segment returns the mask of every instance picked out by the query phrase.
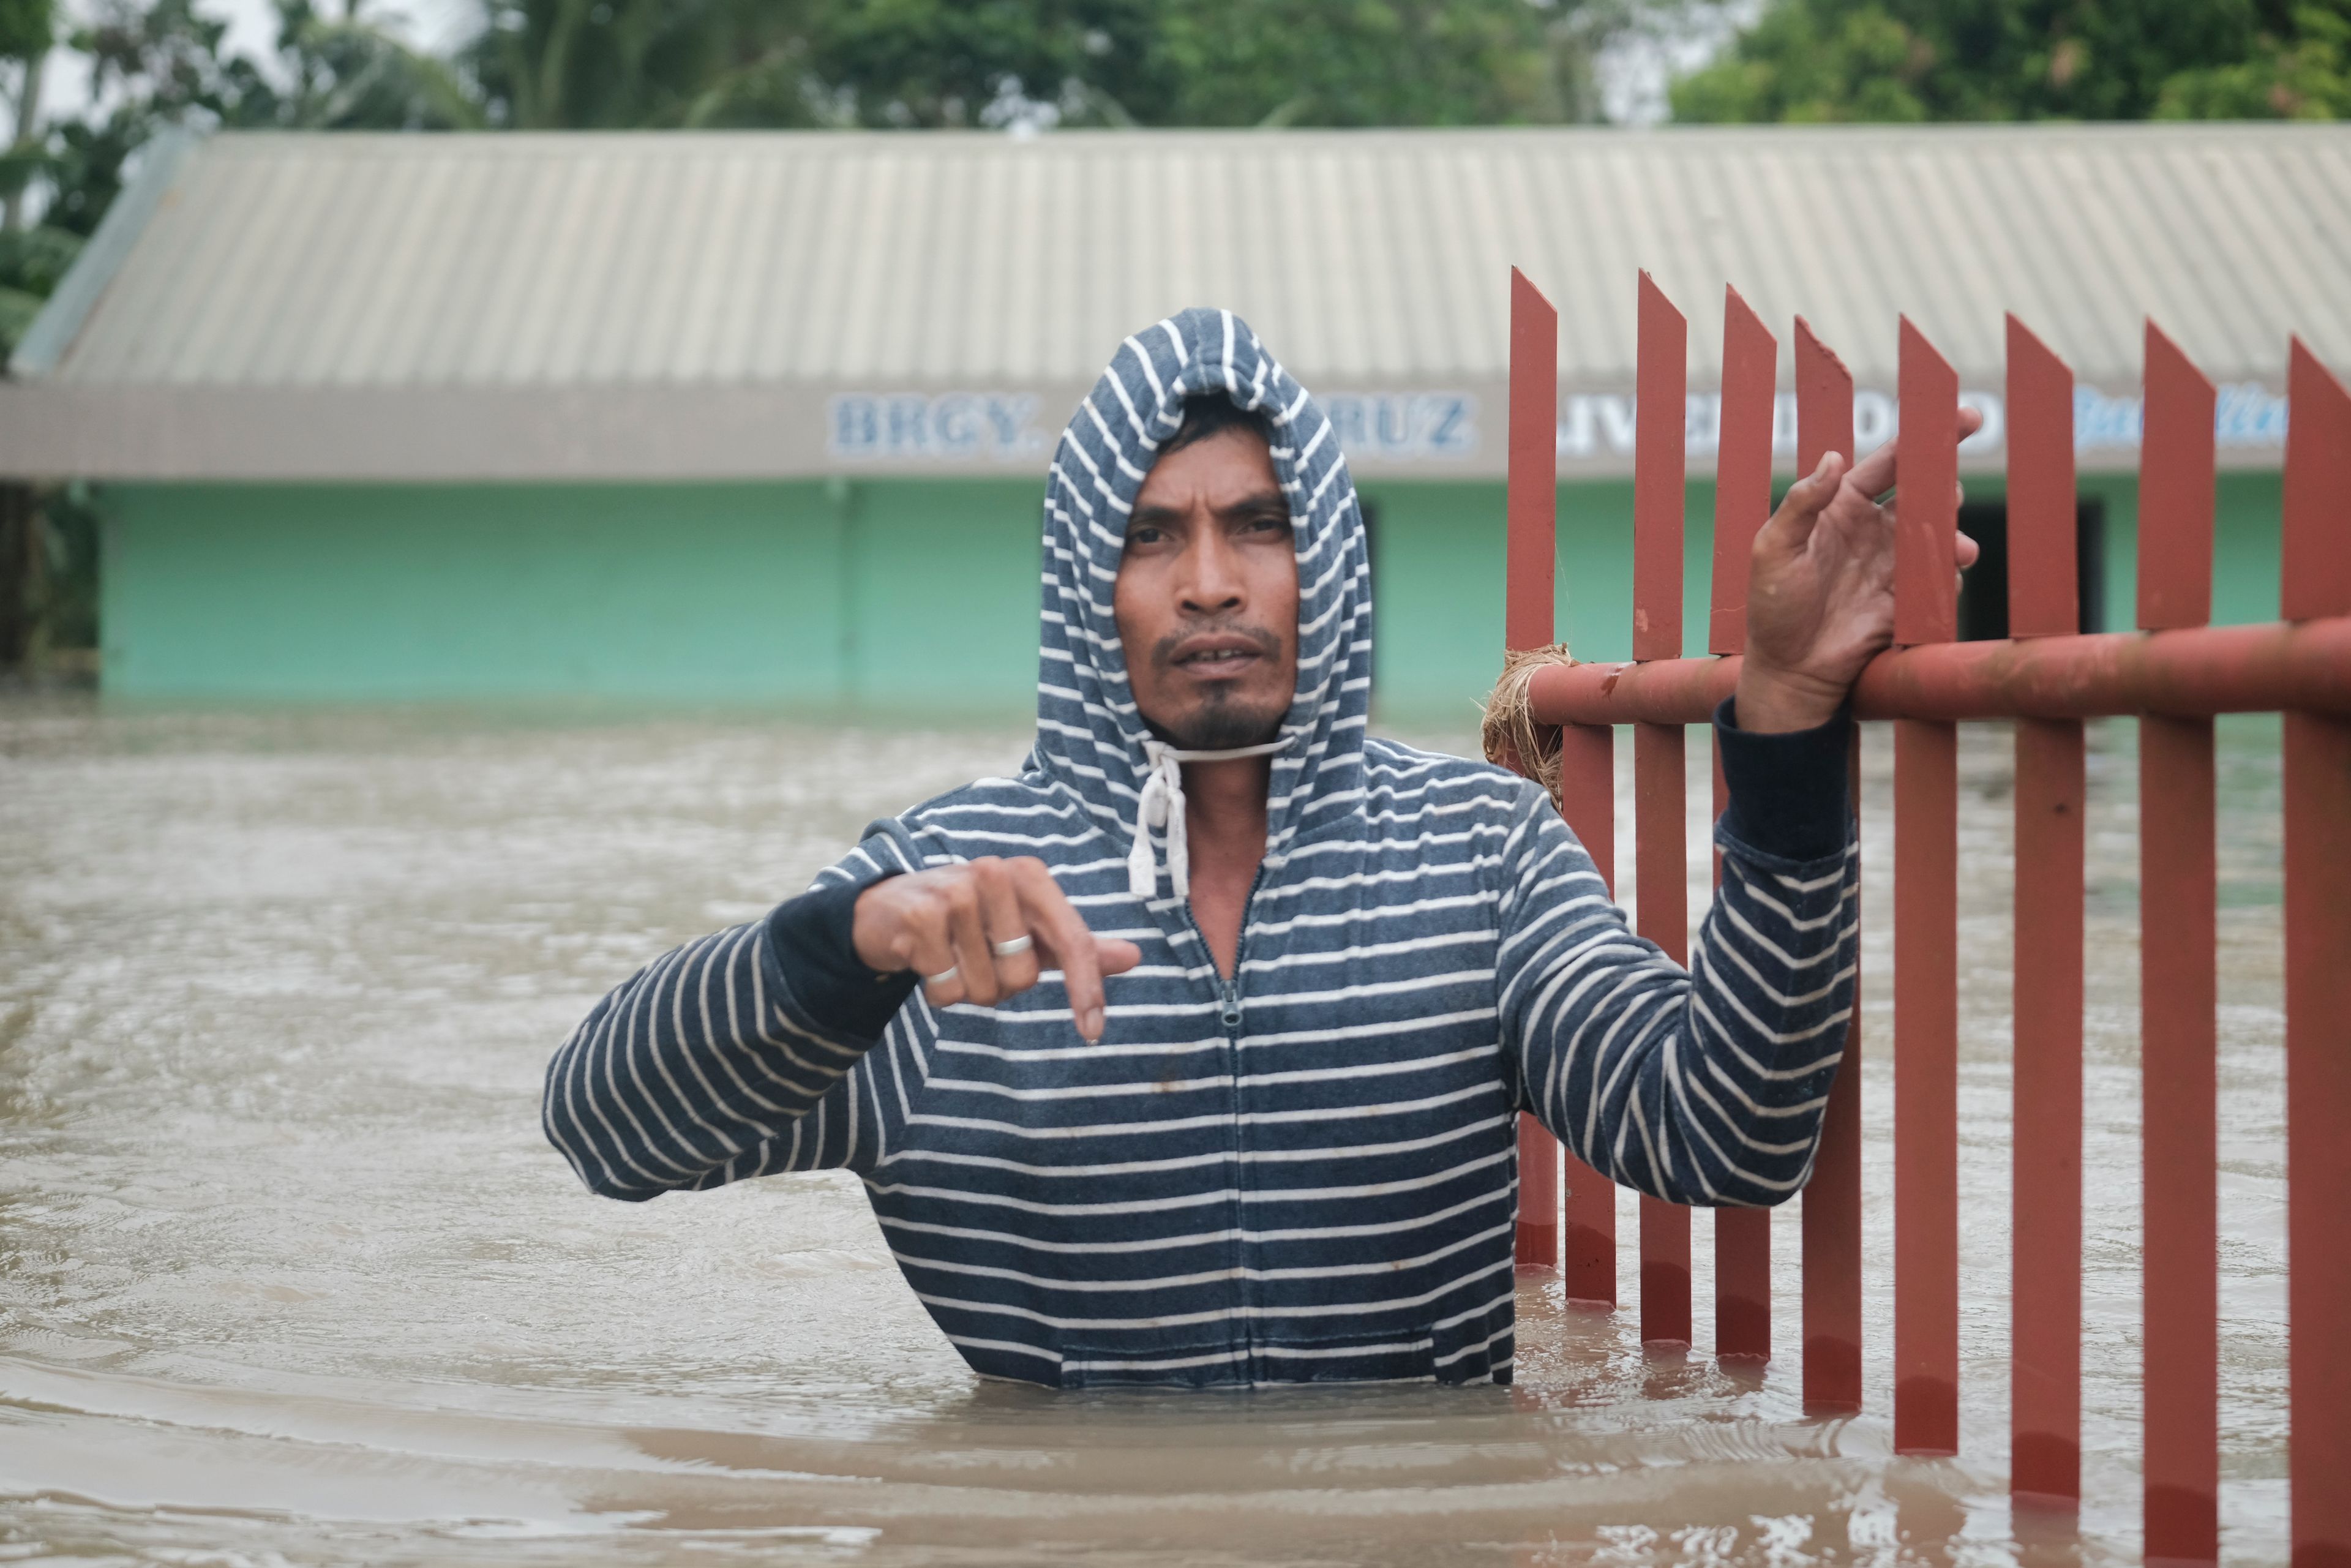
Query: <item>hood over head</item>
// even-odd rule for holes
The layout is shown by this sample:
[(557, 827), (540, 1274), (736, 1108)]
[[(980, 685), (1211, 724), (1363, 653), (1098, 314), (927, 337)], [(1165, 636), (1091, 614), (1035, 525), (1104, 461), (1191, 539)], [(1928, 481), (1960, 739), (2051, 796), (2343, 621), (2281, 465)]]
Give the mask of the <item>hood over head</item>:
[(1178, 432), (1188, 398), (1214, 394), (1263, 415), (1273, 428), (1272, 464), (1290, 505), (1299, 577), (1298, 677), (1270, 772), (1267, 853), (1272, 859), (1321, 812), (1360, 800), (1372, 667), (1370, 570), (1361, 511), (1334, 431), (1318, 405), (1231, 311), (1193, 308), (1127, 339), (1061, 438), (1049, 474), (1044, 508), (1039, 727), (1031, 765), (1071, 791), (1123, 851), (1135, 831), (1154, 737), (1135, 706), (1115, 619), (1113, 588), (1134, 499), (1163, 444)]

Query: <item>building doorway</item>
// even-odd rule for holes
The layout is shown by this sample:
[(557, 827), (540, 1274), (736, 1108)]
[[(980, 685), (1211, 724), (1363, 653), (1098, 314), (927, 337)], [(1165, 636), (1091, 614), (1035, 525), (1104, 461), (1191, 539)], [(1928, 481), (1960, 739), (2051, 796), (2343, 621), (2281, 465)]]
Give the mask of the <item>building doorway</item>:
[[(2001, 640), (2009, 636), (2007, 507), (2004, 499), (1961, 504), (1958, 528), (1977, 541), (1982, 551), (1977, 564), (1964, 574), (1958, 607), (1958, 636), (1960, 641)], [(2091, 632), (2104, 630), (2104, 501), (2096, 497), (2084, 497), (2076, 505), (2076, 556), (2079, 632)]]

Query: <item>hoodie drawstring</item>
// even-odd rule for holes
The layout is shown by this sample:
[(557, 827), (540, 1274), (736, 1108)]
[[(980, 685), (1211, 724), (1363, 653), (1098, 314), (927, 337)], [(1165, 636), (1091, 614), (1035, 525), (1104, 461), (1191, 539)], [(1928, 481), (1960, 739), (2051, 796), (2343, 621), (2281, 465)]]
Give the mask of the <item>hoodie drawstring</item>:
[(1165, 829), (1168, 871), (1176, 897), (1188, 899), (1188, 845), (1181, 765), (1189, 762), (1208, 762), (1274, 755), (1290, 744), (1287, 738), (1257, 746), (1220, 750), (1181, 750), (1148, 738), (1144, 743), (1149, 765), (1142, 787), (1128, 866), (1131, 894), (1146, 902), (1156, 894), (1157, 873), (1150, 829)]

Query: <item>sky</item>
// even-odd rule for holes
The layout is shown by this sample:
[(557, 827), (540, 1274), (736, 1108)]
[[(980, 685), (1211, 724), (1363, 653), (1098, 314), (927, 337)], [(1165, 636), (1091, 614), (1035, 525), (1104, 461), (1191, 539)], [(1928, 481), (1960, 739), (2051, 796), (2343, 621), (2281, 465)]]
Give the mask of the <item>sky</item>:
[[(413, 44), (438, 52), (462, 40), (475, 26), (480, 11), (475, 0), (372, 0), (361, 9), (402, 35)], [(199, 9), (230, 18), (232, 42), (246, 52), (266, 52), (276, 31), (276, 9), (269, 0), (207, 0)]]
[[(452, 47), (474, 31), (479, 13), (478, 0), (374, 0), (363, 9), (416, 46), (437, 53)], [(271, 0), (199, 0), (198, 13), (227, 19), (229, 51), (266, 59), (271, 55), (277, 16)], [(52, 54), (44, 83), (43, 98), (47, 117), (72, 117), (89, 106), (91, 92), (88, 59), (74, 51), (61, 47)], [(65, 0), (68, 17), (78, 20), (93, 9), (85, 0)]]

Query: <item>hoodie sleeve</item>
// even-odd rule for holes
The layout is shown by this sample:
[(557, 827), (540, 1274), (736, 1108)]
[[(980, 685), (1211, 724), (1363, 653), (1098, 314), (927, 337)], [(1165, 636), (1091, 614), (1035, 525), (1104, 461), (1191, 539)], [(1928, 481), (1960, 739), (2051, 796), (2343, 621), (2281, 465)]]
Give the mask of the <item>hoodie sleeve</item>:
[(1688, 971), (1629, 930), (1589, 856), (1540, 792), (1529, 790), (1505, 844), (1498, 986), (1504, 1036), (1520, 1071), (1522, 1103), (1581, 1158), (1617, 1183), (1671, 1202), (1704, 1206), (1770, 1206), (1785, 1200), (1808, 1178), (1828, 1090), (1843, 1051), (1856, 975), (1858, 850), (1845, 800), (1843, 758), (1849, 722), (1843, 717), (1800, 736), (1747, 736), (1725, 721), (1718, 732), (1733, 802), (1714, 834), (1723, 853), (1721, 886), (1702, 926)]
[(604, 998), (558, 1051), (548, 1070), (541, 1113), (545, 1134), (592, 1192), (632, 1201), (774, 1172), (869, 1166), (878, 1152), (884, 1126), (877, 1074), (890, 1065), (874, 1052), (913, 988), (910, 976), (876, 974), (858, 962), (848, 936), (855, 900), (863, 888), (902, 869), (888, 840), (871, 840), (820, 876), (816, 886), (762, 918), (689, 943), (648, 966)]

